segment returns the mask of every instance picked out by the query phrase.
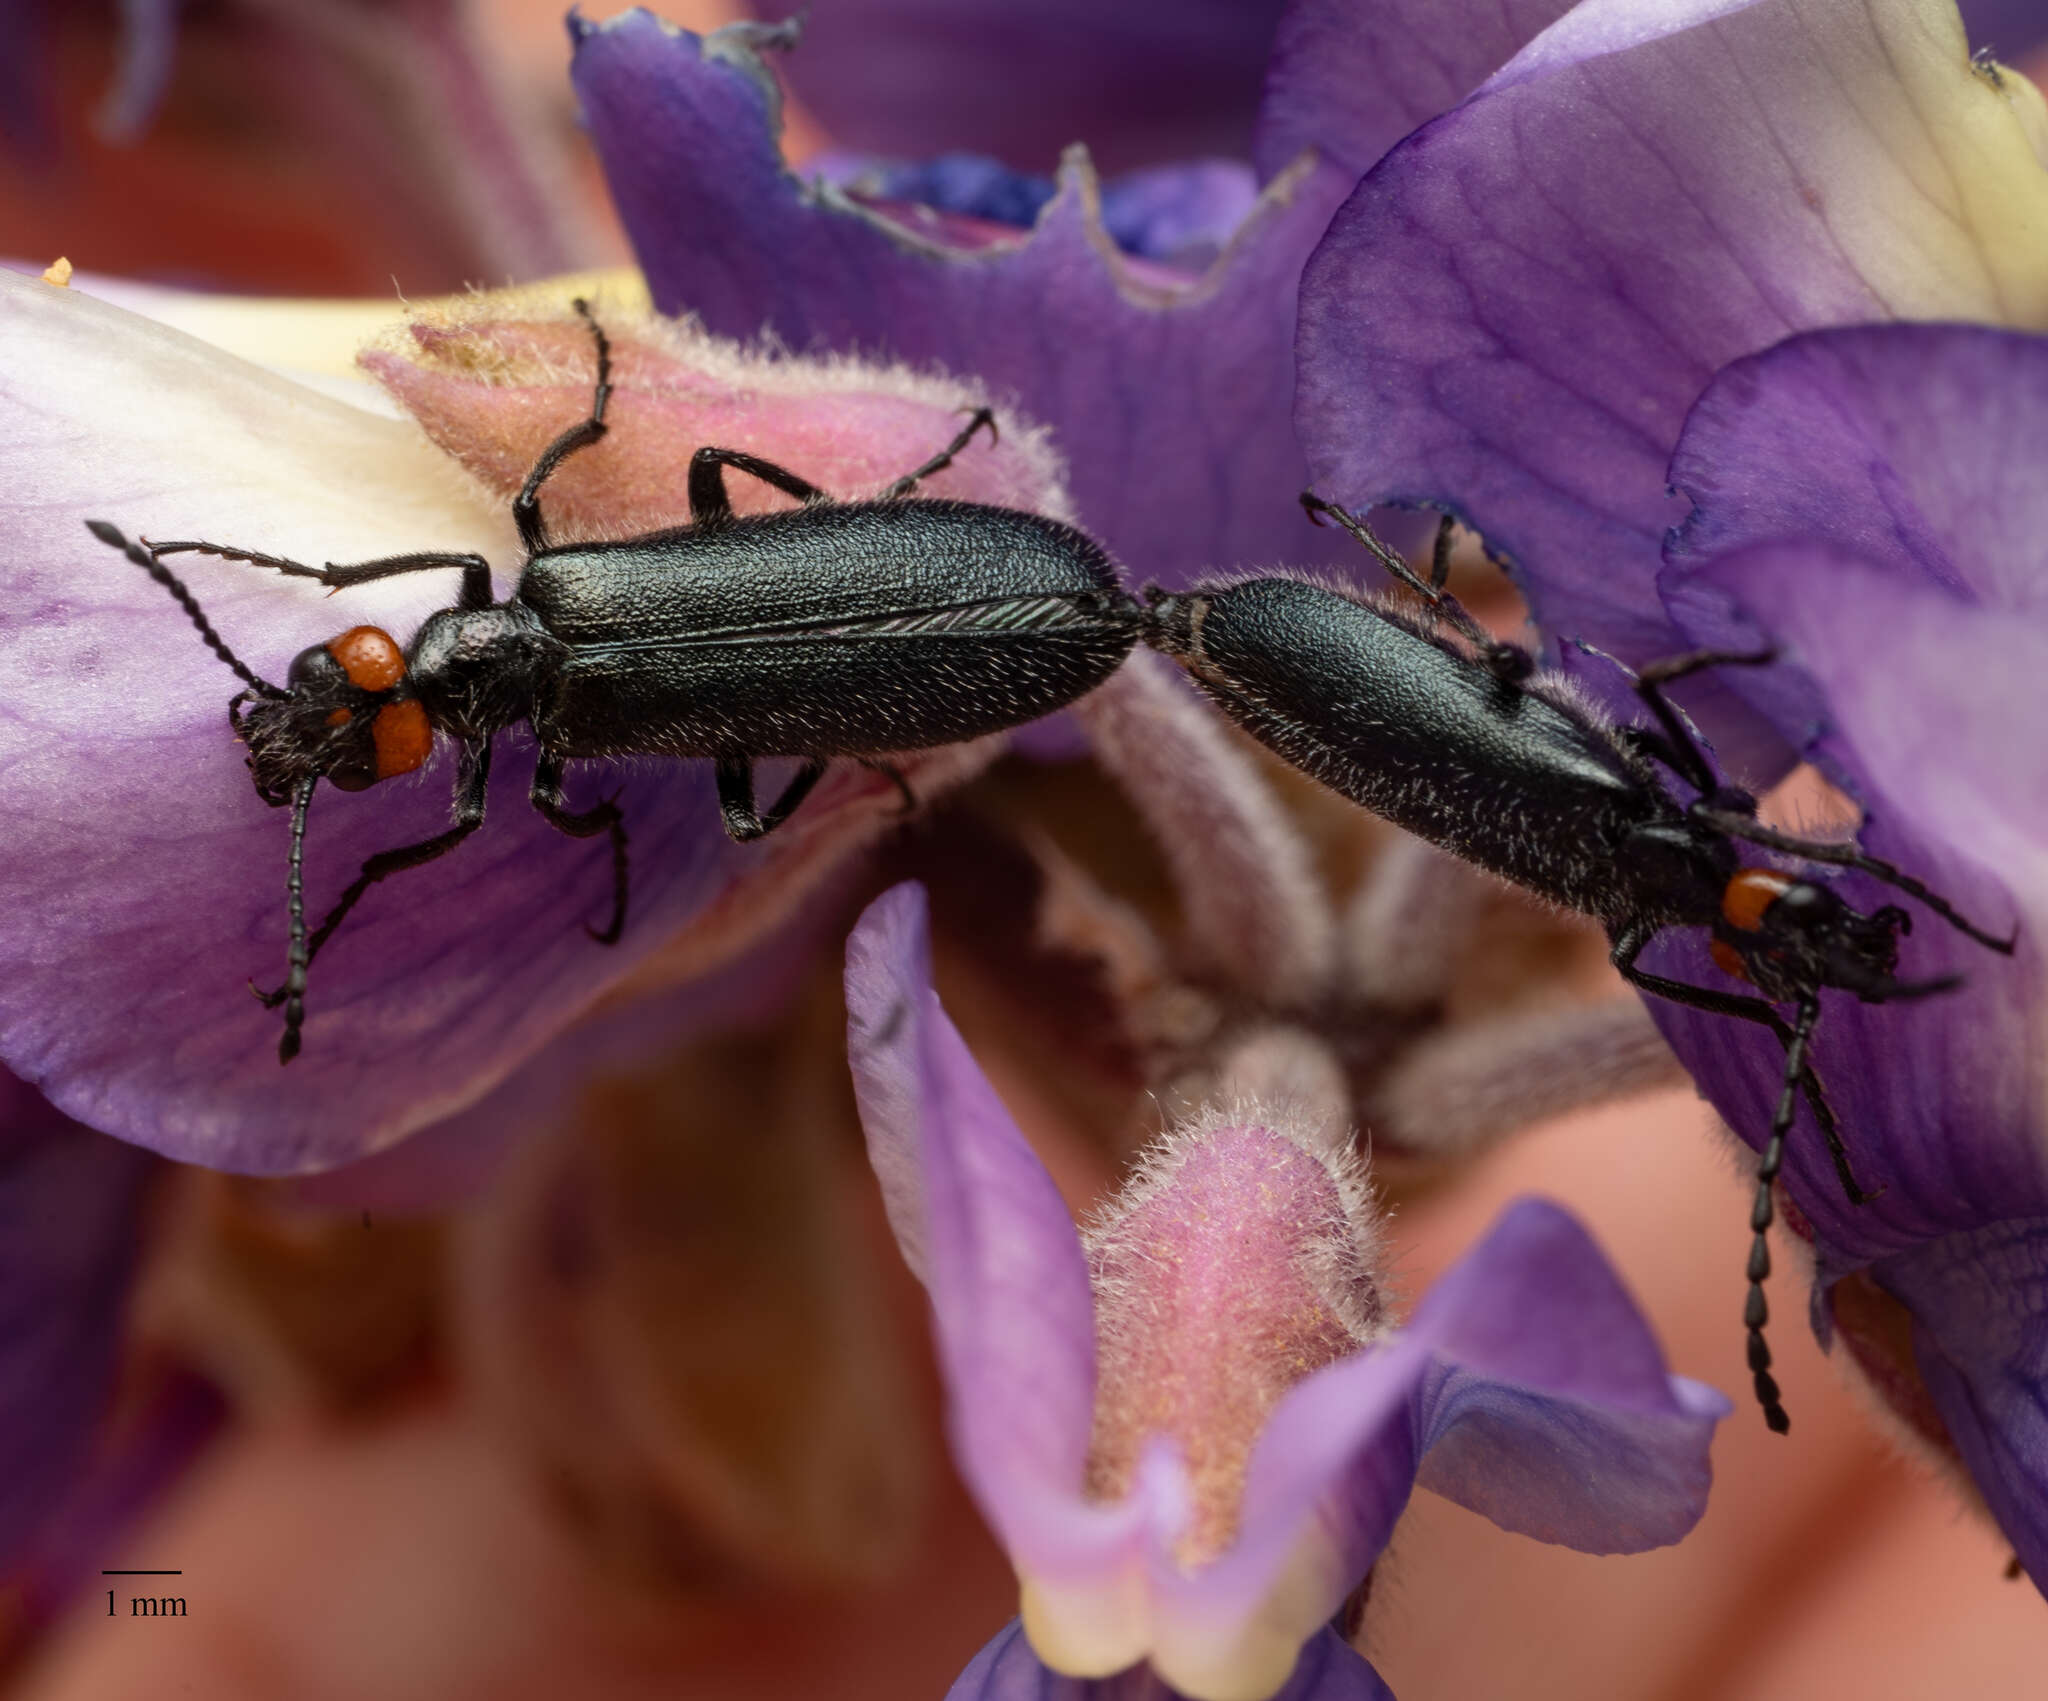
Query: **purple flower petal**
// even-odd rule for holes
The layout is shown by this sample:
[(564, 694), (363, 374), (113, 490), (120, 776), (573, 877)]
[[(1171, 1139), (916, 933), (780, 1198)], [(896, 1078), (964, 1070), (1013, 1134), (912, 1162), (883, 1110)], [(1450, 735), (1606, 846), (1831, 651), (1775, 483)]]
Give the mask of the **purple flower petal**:
[(1276, 182), (1214, 268), (1194, 282), (1118, 254), (1099, 226), (1093, 170), (1071, 155), (1036, 229), (1008, 244), (957, 251), (789, 174), (775, 146), (775, 90), (746, 33), (723, 31), (702, 40), (634, 11), (601, 26), (577, 22), (573, 77), (613, 192), (659, 308), (697, 313), (712, 331), (751, 338), (765, 329), (793, 348), (856, 350), (975, 376), (1049, 426), (1070, 467), (1077, 513), (1137, 574), (1181, 583), (1203, 568), (1286, 556), (1346, 560), (1334, 541), (1306, 527), (1294, 502), (1306, 469), (1293, 439), (1288, 355), (1298, 269), (1349, 181), (1333, 167)]
[[(2048, 189), (2019, 110), (1969, 67), (1959, 28), (1898, 1), (1825, 11), (1768, 0), (1619, 51), (1604, 23), (1630, 23), (1629, 9), (1579, 7), (1468, 103), (1395, 148), (1340, 211), (1303, 277), (1299, 421), (1320, 490), (1356, 505), (1389, 499), (1451, 508), (1512, 560), (1545, 630), (1590, 639), (1634, 662), (1684, 647), (1654, 595), (1661, 534), (1684, 513), (1665, 487), (1666, 465), (1688, 407), (1715, 369), (1798, 328), (1852, 320), (1947, 315), (2027, 322), (2048, 315), (2048, 272), (2036, 236)], [(1665, 28), (1701, 14), (1675, 2), (1648, 18)]]
[[(2036, 1058), (2042, 939), (2048, 936), (2048, 754), (2040, 740), (2013, 737), (2014, 707), (2035, 692), (2048, 664), (2048, 631), (1927, 586), (1919, 571), (1872, 567), (1814, 544), (1757, 545), (1694, 568), (1688, 586), (1730, 597), (1784, 648), (1786, 665), (1814, 683), (1828, 709), (1812, 749), (1870, 811), (1859, 842), (1918, 876), (1991, 930), (2023, 918), (2019, 956), (2008, 961), (1963, 937), (1911, 901), (1867, 878), (1844, 885), (1845, 895), (1865, 908), (1896, 900), (1918, 913), (1899, 968), (1905, 979), (1963, 976), (1962, 989), (1925, 1000), (1866, 1006), (1842, 994), (1827, 998), (1814, 1050), (1864, 1186), (1886, 1192), (1862, 1207), (1849, 1205), (1803, 1115), (1787, 1155), (1791, 1192), (1820, 1236), (1825, 1267), (1851, 1265), (1999, 1218), (2048, 1212), (2048, 1179), (2039, 1132), (2044, 1103)], [(1699, 1013), (1657, 1008), (1659, 1023), (1730, 1122), (1751, 1144), (1761, 1144), (1783, 1071), (1775, 1043)], [(1711, 969), (1690, 976), (1714, 984)]]
[(1711, 1478), (1707, 1443), (1730, 1404), (1712, 1388), (1669, 1373), (1647, 1322), (1582, 1227), (1556, 1207), (1532, 1198), (1510, 1208), (1482, 1245), (1426, 1294), (1406, 1333), (1431, 1345), (1438, 1360), (1425, 1407), (1421, 1484), (1519, 1533), (1593, 1553), (1639, 1552), (1680, 1540), (1703, 1513)]
[[(1119, 1432), (1098, 1412), (1090, 1277), (1061, 1197), (947, 1021), (930, 986), (922, 891), (901, 886), (871, 907), (848, 944), (849, 1043), (862, 1115), (897, 1237), (930, 1289), (960, 1465), (1025, 1580), (1024, 1617), (1036, 1645), (1065, 1669), (1107, 1675), (1146, 1657), (1167, 1682), (1198, 1696), (1278, 1688), (1306, 1643), (1371, 1566), (1412, 1489), (1421, 1452), (1440, 1447), (1444, 1489), (1514, 1528), (1599, 1552), (1632, 1551), (1678, 1539), (1699, 1517), (1707, 1484), (1706, 1445), (1727, 1404), (1709, 1390), (1668, 1376), (1646, 1326), (1582, 1230), (1554, 1206), (1519, 1205), (1445, 1281), (1408, 1333), (1327, 1364), (1281, 1393), (1252, 1448), (1222, 1551), (1191, 1566), (1183, 1542), (1215, 1539), (1214, 1474), (1196, 1483), (1182, 1449), (1221, 1446), (1239, 1403), (1213, 1408), (1191, 1387), (1165, 1401), (1193, 1428)], [(1169, 1361), (1172, 1317), (1202, 1326), (1170, 1278), (1176, 1257), (1194, 1264), (1200, 1239), (1271, 1212), (1273, 1244), (1245, 1244), (1224, 1261), (1201, 1254), (1202, 1282), (1246, 1281), (1245, 1310), (1291, 1304), (1295, 1241), (1323, 1219), (1309, 1154), (1263, 1128), (1223, 1128), (1188, 1146), (1127, 1202), (1128, 1247), (1103, 1230), (1104, 1279), (1131, 1303), (1120, 1329), (1143, 1330), (1155, 1309)], [(1117, 1259), (1167, 1259), (1160, 1292), (1138, 1301), (1140, 1275)], [(1109, 1457), (1125, 1486), (1115, 1502), (1089, 1498), (1086, 1485)], [(1115, 1337), (1118, 1372), (1143, 1377), (1148, 1341)], [(1104, 1409), (1143, 1410), (1142, 1395), (1126, 1387)]]
[[(622, 789), (634, 868), (630, 925), (616, 950), (593, 946), (581, 927), (610, 901), (604, 847), (562, 839), (526, 804), (532, 753), (511, 744), (497, 757), (488, 827), (454, 855), (377, 888), (314, 967), (304, 1055), (286, 1072), (276, 1062), (278, 1023), (245, 989), (283, 974), (286, 820), (255, 796), (222, 710), (237, 681), (208, 655), (179, 607), (141, 571), (85, 532), (87, 517), (160, 538), (208, 538), (325, 562), (431, 547), (481, 550), (507, 569), (519, 559), (504, 507), (468, 494), (407, 424), (332, 402), (83, 295), (0, 275), (0, 440), (6, 443), (9, 621), (0, 653), (0, 768), (23, 807), (0, 879), (0, 1056), (73, 1116), (173, 1157), (272, 1174), (324, 1167), (368, 1154), (473, 1102), (629, 973), (672, 984), (731, 960), (763, 936), (856, 847), (888, 828), (896, 801), (882, 776), (834, 771), (798, 818), (765, 845), (735, 846), (719, 827), (708, 763), (570, 773), (571, 804)], [(183, 556), (178, 567), (218, 630), (259, 672), (281, 676), (292, 654), (356, 621), (406, 634), (451, 597), (446, 575), (422, 574), (351, 589), (337, 607), (320, 588), (235, 564)], [(446, 828), (447, 757), (420, 777), (354, 797), (323, 788), (310, 813), (308, 903), (315, 920), (365, 858)], [(971, 749), (935, 754), (970, 765), (987, 757)]]
[(1189, 1613), (1218, 1613), (1226, 1602), (1260, 1598), (1313, 1506), (1323, 1503), (1323, 1537), (1340, 1549), (1332, 1576), (1359, 1577), (1378, 1553), (1417, 1479), (1511, 1529), (1593, 1552), (1633, 1552), (1678, 1540), (1698, 1521), (1710, 1480), (1707, 1449), (1714, 1425), (1730, 1408), (1712, 1389), (1669, 1375), (1646, 1324), (1585, 1232), (1566, 1213), (1541, 1200), (1525, 1200), (1506, 1211), (1485, 1239), (1439, 1282), (1392, 1344), (1318, 1372), (1285, 1397), (1256, 1446), (1245, 1486), (1243, 1525), (1232, 1549), (1180, 1591)]
[(2048, 17), (2034, 0), (1960, 0), (1960, 8), (1972, 46), (1981, 51), (1987, 51), (2006, 64), (2016, 65), (2048, 40)]
[[(1108, 1678), (1078, 1679), (1051, 1671), (1038, 1660), (1017, 1621), (1012, 1621), (973, 1659), (948, 1692), (946, 1701), (1173, 1701), (1181, 1693), (1172, 1689), (1147, 1665), (1135, 1666)], [(1326, 1628), (1306, 1642), (1294, 1673), (1270, 1701), (1393, 1701), (1392, 1694), (1371, 1666), (1332, 1630)]]
[[(1795, 1132), (1784, 1185), (1817, 1246), (1816, 1326), (1829, 1333), (1856, 1271), (1906, 1306), (1923, 1392), (1849, 1311), (1841, 1318), (1852, 1348), (1880, 1387), (1936, 1445), (1950, 1441), (2035, 1577), (2048, 1574), (2048, 1474), (2042, 1470), (2048, 1341), (2039, 1275), (2048, 1209), (2047, 1101), (2039, 1056), (2048, 893), (2048, 756), (2022, 729), (2048, 663), (2037, 547), (2044, 513), (2037, 472), (2048, 429), (2038, 390), (2048, 370), (2048, 342), (1985, 327), (1896, 325), (1824, 331), (1794, 338), (1719, 375), (1689, 419), (1673, 474), (1699, 507), (1672, 547), (1663, 585), (1674, 616), (1702, 642), (1770, 640), (1780, 662), (1731, 681), (1865, 807), (1860, 840), (1995, 930), (2020, 919), (2019, 955), (2009, 962), (1962, 937), (1913, 901), (1867, 878), (1844, 883), (1859, 906), (1900, 900), (1920, 923), (1901, 953), (1904, 978), (1960, 977), (1961, 988), (1913, 1002), (1871, 1006), (1830, 998), (1815, 1045), (1861, 1182), (1882, 1196), (1850, 1206), (1803, 1117)], [(1783, 1073), (1775, 1045), (1686, 1012), (1660, 1013), (1660, 1023), (1732, 1126), (1759, 1144)]]
[(1670, 466), (1671, 484), (1694, 503), (1694, 511), (1670, 543), (1665, 583), (1681, 587), (1692, 564), (1754, 544), (1802, 537), (1820, 539), (1872, 566), (1989, 606), (2036, 613), (2048, 607), (2048, 580), (2038, 568), (2038, 541), (2048, 528), (2048, 491), (2037, 471), (2048, 458), (2048, 339), (1986, 326), (1878, 324), (1798, 335), (1723, 369), (1693, 408)]
[(850, 1061), (871, 1155), (903, 1254), (927, 1285), (950, 1398), (950, 1422), (956, 1458), (992, 1523), (1013, 1553), (1062, 1556), (1079, 1569), (1098, 1565), (1133, 1532), (1129, 1510), (1089, 1507), (1081, 1500), (1095, 1388), (1093, 1306), (1079, 1241), (1062, 1197), (963, 1044), (931, 988), (926, 903), (921, 886), (896, 886), (869, 908), (849, 938), (846, 977)]
[[(1117, 171), (1201, 155), (1244, 155), (1282, 0), (1004, 0), (832, 0), (803, 10), (802, 48), (787, 68), (792, 91), (839, 145), (874, 154), (916, 157), (969, 148), (1022, 168), (1036, 167), (1073, 141), (1085, 142), (1106, 170)], [(756, 12), (781, 19), (795, 9), (756, 0)]]
[[(2037, 543), (2048, 513), (2035, 472), (2048, 446), (2048, 341), (1984, 327), (1898, 325), (1831, 330), (1794, 338), (1719, 375), (1689, 419), (1672, 474), (1698, 508), (1671, 546), (1665, 597), (1690, 636), (1702, 642), (1774, 643), (1780, 663), (1729, 679), (1865, 806), (1864, 848), (1902, 866), (1992, 930), (2022, 918), (2020, 958), (2007, 963), (1872, 880), (1849, 887), (1865, 907), (1899, 899), (1921, 922), (1901, 954), (1905, 978), (1963, 977), (1962, 990), (1918, 1002), (1877, 1006), (1830, 998), (1815, 1046), (1864, 1184), (1885, 1196), (1853, 1208), (1802, 1128), (1787, 1167), (1793, 1196), (1819, 1235), (1825, 1273), (1993, 1221), (2048, 1210), (2040, 1125), (2045, 1102), (2031, 1057), (2041, 1004), (2041, 939), (2048, 934), (2048, 770), (2040, 740), (2014, 737), (2016, 706), (2031, 701), (2048, 660)], [(1781, 1075), (1775, 1046), (1678, 1012), (1658, 1012), (1666, 1032), (1743, 1137), (1760, 1144)]]
[(1912, 1312), (1914, 1358), (1960, 1456), (2028, 1572), (2036, 1581), (2048, 1576), (2048, 1355), (2048, 1217), (1999, 1222), (1877, 1265), (1872, 1274)]
[(4, 1569), (71, 1488), (71, 1479), (89, 1455), (112, 1384), (138, 1246), (146, 1187), (158, 1167), (148, 1155), (72, 1123), (25, 1083), (0, 1070), (0, 1325), (0, 1454), (8, 1463), (0, 1478), (0, 1571)]
[(1459, 5), (1454, 21), (1439, 0), (1382, 0), (1366, 8), (1347, 0), (1293, 0), (1282, 17), (1269, 66), (1252, 154), (1261, 176), (1269, 179), (1312, 146), (1357, 179), (1407, 133), (1457, 105), (1537, 34), (1571, 8), (1572, 0), (1504, 0), (1500, 5)]

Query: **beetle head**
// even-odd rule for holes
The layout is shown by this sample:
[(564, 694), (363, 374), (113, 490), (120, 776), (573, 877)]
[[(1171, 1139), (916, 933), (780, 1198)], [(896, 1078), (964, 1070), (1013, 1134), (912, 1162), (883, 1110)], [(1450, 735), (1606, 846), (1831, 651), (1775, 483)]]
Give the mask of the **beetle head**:
[(249, 750), (248, 760), (259, 794), (275, 806), (289, 801), (297, 784), (309, 776), (323, 778), (340, 790), (355, 791), (420, 767), (431, 752), (432, 728), (423, 706), (409, 692), (404, 656), (393, 639), (378, 628), (358, 627), (301, 652), (291, 664), (283, 693), (271, 697), (243, 691), (230, 704), (230, 723)]
[(1935, 987), (1909, 989), (1894, 979), (1900, 935), (1910, 930), (1910, 916), (1890, 904), (1867, 916), (1853, 908), (1830, 887), (1773, 869), (1747, 868), (1736, 871), (1725, 887), (1720, 924), (1716, 925), (1713, 954), (1723, 969), (1755, 984), (1769, 998), (1779, 1000), (1810, 995), (1824, 987), (1836, 987), (1873, 1002)]

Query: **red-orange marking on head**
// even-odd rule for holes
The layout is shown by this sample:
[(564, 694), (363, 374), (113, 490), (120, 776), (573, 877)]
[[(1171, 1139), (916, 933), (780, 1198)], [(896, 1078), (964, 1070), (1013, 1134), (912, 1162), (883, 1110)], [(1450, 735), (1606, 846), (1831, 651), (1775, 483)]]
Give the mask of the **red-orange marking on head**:
[(424, 707), (415, 699), (387, 704), (378, 711), (371, 727), (376, 755), (376, 778), (382, 780), (412, 771), (423, 765), (431, 752), (433, 735)]
[(1745, 868), (1735, 872), (1724, 889), (1721, 906), (1723, 917), (1732, 928), (1744, 932), (1757, 932), (1762, 927), (1765, 911), (1796, 883), (1793, 877), (1776, 870), (1765, 868)]
[(1717, 967), (1733, 978), (1745, 981), (1750, 980), (1744, 960), (1737, 949), (1723, 940), (1714, 939), (1709, 942), (1709, 955)]
[(365, 691), (385, 691), (398, 684), (406, 676), (402, 650), (389, 634), (375, 627), (360, 626), (343, 632), (325, 646), (340, 665), (349, 683)]

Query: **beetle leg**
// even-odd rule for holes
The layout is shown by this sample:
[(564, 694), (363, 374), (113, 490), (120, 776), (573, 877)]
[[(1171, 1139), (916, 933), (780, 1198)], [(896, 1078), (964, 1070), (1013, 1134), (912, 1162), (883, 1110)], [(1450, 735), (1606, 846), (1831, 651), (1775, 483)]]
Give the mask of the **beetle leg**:
[(1712, 794), (1719, 784), (1683, 713), (1664, 695), (1663, 686), (1715, 666), (1761, 666), (1777, 660), (1775, 648), (1752, 652), (1700, 650), (1647, 663), (1633, 678), (1634, 689), (1655, 716), (1676, 759), (1668, 764), (1686, 780), (1704, 794)]
[(1447, 513), (1441, 516), (1432, 544), (1432, 565), (1430, 579), (1430, 590), (1440, 597), (1444, 592), (1448, 581), (1455, 530), (1455, 520)]
[(727, 465), (747, 473), (805, 503), (825, 498), (823, 490), (776, 464), (743, 451), (703, 446), (693, 454), (688, 474), (687, 489), (693, 524), (729, 519), (732, 511), (722, 471)]
[(281, 987), (257, 994), (267, 1008), (286, 1005), (286, 1030), (280, 1045), (280, 1062), (288, 1062), (299, 1052), (306, 978), (309, 965), (368, 888), (393, 874), (429, 863), (448, 853), (483, 824), (492, 746), (486, 740), (463, 746), (456, 777), (452, 826), (446, 831), (420, 843), (380, 853), (368, 859), (309, 940), (304, 937), (301, 871), (306, 807), (313, 782), (309, 779), (295, 798), (291, 867), (292, 947), (287, 979)]
[(1342, 506), (1317, 496), (1313, 491), (1303, 491), (1298, 500), (1312, 522), (1322, 524), (1320, 516), (1329, 515), (1376, 558), (1397, 581), (1423, 598), (1431, 610), (1455, 629), (1478, 653), (1479, 659), (1500, 681), (1517, 685), (1535, 671), (1535, 660), (1524, 647), (1495, 637), (1446, 589), (1455, 521), (1447, 513), (1440, 521), (1432, 549), (1432, 566), (1429, 580), (1423, 579), (1361, 519)]
[[(1763, 998), (1726, 993), (1639, 970), (1634, 963), (1656, 929), (1627, 928), (1617, 937), (1610, 957), (1614, 966), (1631, 985), (1672, 1002), (1770, 1027), (1782, 1047), (1790, 1048), (1795, 1030)], [(1822, 1133), (1847, 1198), (1858, 1206), (1877, 1196), (1866, 1191), (1855, 1179), (1833, 1110), (1817, 1073), (1809, 1061), (1802, 1070), (1800, 1083)]]
[(607, 799), (588, 811), (576, 812), (566, 809), (562, 788), (564, 759), (543, 749), (538, 759), (530, 794), (533, 807), (556, 829), (574, 838), (587, 838), (608, 831), (611, 842), (614, 888), (613, 912), (607, 927), (602, 931), (586, 926), (586, 930), (599, 944), (615, 944), (622, 935), (627, 909), (629, 878), (627, 835), (616, 799)]
[(999, 436), (992, 411), (985, 406), (972, 410), (970, 421), (947, 446), (918, 468), (894, 481), (877, 494), (876, 500), (892, 500), (908, 494), (921, 480), (946, 468), (957, 454), (965, 448), (977, 432), (986, 427), (994, 444)]
[(583, 297), (572, 304), (591, 332), (595, 343), (597, 372), (591, 411), (587, 419), (565, 430), (540, 454), (513, 503), (513, 513), (523, 546), (530, 557), (548, 547), (545, 527), (538, 503), (539, 489), (569, 455), (600, 440), (608, 429), (604, 417), (611, 390), (609, 341)]
[(762, 837), (782, 824), (806, 797), (823, 774), (828, 763), (822, 758), (808, 758), (764, 816), (756, 810), (751, 757), (717, 757), (716, 773), (720, 812), (727, 832), (735, 841), (746, 842)]

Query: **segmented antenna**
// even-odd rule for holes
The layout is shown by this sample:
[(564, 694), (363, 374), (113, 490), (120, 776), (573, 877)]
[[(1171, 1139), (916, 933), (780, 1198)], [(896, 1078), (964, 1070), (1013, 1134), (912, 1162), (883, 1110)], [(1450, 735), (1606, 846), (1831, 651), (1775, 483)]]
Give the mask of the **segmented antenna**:
[(281, 991), (285, 1009), (285, 1028), (279, 1044), (279, 1063), (288, 1064), (300, 1051), (304, 1015), (304, 997), (311, 954), (307, 936), (304, 905), (303, 863), (307, 813), (319, 776), (309, 774), (296, 785), (292, 798), (292, 824), (288, 868), (289, 949), (287, 978)]
[(132, 562), (141, 567), (170, 593), (191, 619), (208, 648), (254, 691), (268, 698), (281, 699), (289, 694), (259, 677), (234, 654), (204, 615), (195, 599), (181, 580), (161, 563), (152, 552), (128, 540), (115, 526), (100, 520), (86, 520), (87, 529), (101, 542), (120, 551)]

